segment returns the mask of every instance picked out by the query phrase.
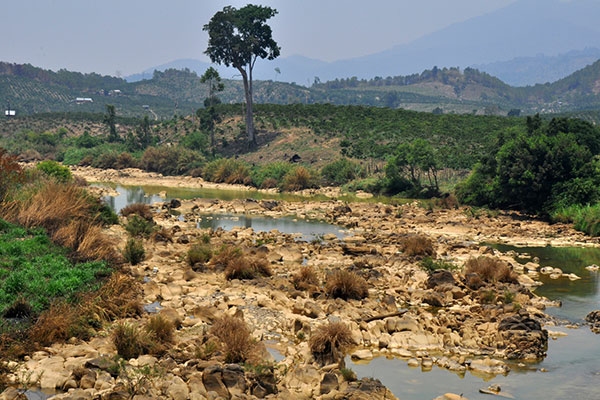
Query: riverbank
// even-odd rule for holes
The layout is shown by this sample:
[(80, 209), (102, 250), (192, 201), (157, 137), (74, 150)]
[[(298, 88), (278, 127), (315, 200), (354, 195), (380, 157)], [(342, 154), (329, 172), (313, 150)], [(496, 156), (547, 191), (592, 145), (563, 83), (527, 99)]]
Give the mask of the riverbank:
[[(536, 360), (544, 356), (548, 334), (539, 324), (547, 319), (544, 309), (548, 302), (529, 291), (535, 286), (540, 264), (522, 268), (510, 257), (480, 243), (501, 242), (514, 245), (597, 246), (598, 242), (572, 230), (569, 226), (528, 219), (518, 214), (473, 215), (466, 209), (430, 210), (415, 203), (400, 205), (309, 200), (302, 202), (196, 199), (170, 205), (156, 204), (154, 220), (172, 236), (165, 241), (144, 240), (148, 257), (139, 265), (126, 267), (127, 272), (143, 281), (143, 303), (161, 306), (160, 314), (179, 324), (174, 344), (164, 357), (142, 356), (128, 361), (129, 366), (161, 365), (163, 372), (149, 392), (173, 399), (208, 398), (211, 390), (226, 398), (244, 394), (248, 398), (260, 397), (247, 385), (250, 371), (227, 365), (217, 359), (199, 359), (196, 350), (197, 341), (222, 314), (243, 317), (257, 342), (267, 343), (285, 357), (275, 364), (276, 391), (271, 398), (392, 398), (388, 390), (369, 380), (358, 383), (346, 382), (339, 363), (324, 365), (316, 360), (308, 342), (316, 327), (341, 320), (350, 328), (352, 357), (365, 360), (380, 356), (398, 357), (426, 368), (434, 365), (456, 371), (470, 370), (490, 375), (507, 373), (511, 368), (508, 358)], [(37, 352), (18, 365), (13, 379), (27, 374), (44, 389), (71, 391), (58, 398), (80, 396), (117, 398), (125, 378), (111, 375), (108, 362), (117, 353), (107, 330), (88, 341), (53, 346)], [(296, 241), (298, 235), (255, 231), (250, 228), (234, 228), (228, 231), (198, 228), (199, 218), (223, 214), (238, 214), (323, 220), (346, 228), (351, 234), (342, 238), (330, 233), (311, 241)], [(273, 275), (249, 280), (227, 280), (222, 270), (211, 265), (195, 266), (185, 261), (190, 247), (207, 237), (214, 252), (226, 245), (237, 247), (246, 254), (266, 260)], [(514, 267), (518, 280), (474, 282), (459, 269), (468, 259), (495, 257)], [(335, 298), (326, 288), (336, 271), (350, 271), (366, 281), (366, 297), (358, 300)], [(412, 254), (405, 243), (417, 234), (431, 242), (431, 252)], [(318, 280), (305, 289), (294, 283), (294, 278), (303, 267), (310, 267)], [(450, 269), (427, 273), (421, 259), (428, 255)], [(122, 226), (112, 226), (110, 232), (122, 249), (128, 237)], [(83, 177), (94, 182), (100, 175), (83, 170)], [(140, 185), (133, 175), (118, 183)], [(166, 180), (153, 181), (147, 176), (147, 184), (166, 184)], [(95, 376), (84, 383), (79, 374)], [(140, 325), (148, 316), (130, 322)], [(265, 353), (265, 361), (276, 362)]]

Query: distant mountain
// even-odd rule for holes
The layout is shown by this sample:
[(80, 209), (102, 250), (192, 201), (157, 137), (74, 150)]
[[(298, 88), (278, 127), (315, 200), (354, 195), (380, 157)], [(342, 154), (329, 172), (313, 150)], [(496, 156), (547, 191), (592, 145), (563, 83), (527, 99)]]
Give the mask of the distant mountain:
[[(541, 54), (551, 57), (574, 50), (598, 47), (600, 43), (600, 24), (596, 21), (600, 11), (600, 0), (519, 0), (504, 8), (451, 26), (420, 38), (408, 44), (400, 45), (379, 53), (329, 63), (297, 56), (268, 61), (260, 60), (257, 64), (255, 77), (262, 80), (278, 80), (310, 85), (317, 76), (321, 81), (352, 77), (365, 78), (394, 76), (411, 74), (436, 65), (440, 67), (464, 67), (493, 63)], [(154, 69), (163, 70), (167, 67), (186, 67), (201, 74), (208, 65), (194, 60), (179, 60), (172, 63), (147, 70), (143, 76), (149, 77)], [(525, 81), (503, 75), (511, 84), (540, 83), (564, 77), (575, 70), (566, 66), (567, 74), (559, 75), (557, 66), (557, 74), (544, 77), (542, 81), (529, 78)], [(230, 69), (219, 69), (223, 77), (231, 78), (237, 71)], [(277, 66), (281, 69), (280, 75), (273, 72)], [(127, 77), (130, 81), (141, 77)], [(490, 73), (499, 71), (490, 68)], [(401, 18), (410, 18), (409, 14)]]
[(538, 55), (534, 57), (521, 57), (506, 61), (478, 65), (474, 65), (473, 68), (486, 72), (513, 86), (521, 86), (534, 85), (540, 83), (554, 82), (571, 74), (591, 64), (600, 59), (600, 49), (596, 48), (587, 48), (583, 50), (576, 50), (555, 56)]
[[(315, 83), (309, 87), (270, 80), (255, 80), (254, 97), (256, 103), (290, 104), (297, 103), (320, 103), (365, 105), (449, 113), (505, 114), (512, 109), (520, 109), (524, 113), (560, 113), (587, 110), (600, 110), (600, 60), (554, 83), (523, 87), (513, 87), (490, 75), (472, 68), (434, 68), (418, 74), (382, 78), (378, 77), (368, 80), (355, 77)], [(201, 106), (207, 94), (207, 86), (201, 83), (197, 73), (189, 70), (170, 69), (153, 72), (151, 79), (129, 82), (119, 78), (94, 74), (84, 74), (62, 70), (55, 73), (28, 65), (0, 63), (0, 104), (10, 104), (20, 115), (54, 111), (73, 111), (104, 112), (105, 104), (114, 104), (121, 116), (151, 115), (155, 118), (169, 117), (175, 114), (191, 114)], [(240, 103), (244, 101), (243, 86), (240, 80), (224, 79), (225, 90), (218, 95), (224, 103)], [(78, 100), (83, 97), (91, 100)]]

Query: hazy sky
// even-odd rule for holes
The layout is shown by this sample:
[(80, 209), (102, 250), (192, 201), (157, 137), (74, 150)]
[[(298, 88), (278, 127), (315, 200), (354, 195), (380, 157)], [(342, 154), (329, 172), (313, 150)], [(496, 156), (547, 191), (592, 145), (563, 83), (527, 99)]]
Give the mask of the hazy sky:
[[(196, 0), (0, 0), (0, 61), (27, 63), (54, 70), (62, 68), (84, 72), (96, 72), (113, 75), (118, 71), (126, 75), (180, 58), (207, 59), (202, 53), (206, 48), (207, 34), (201, 29), (214, 13), (227, 5), (241, 7), (249, 1)], [(282, 48), (282, 57), (297, 54), (328, 61), (361, 56), (387, 49), (395, 45), (402, 44), (444, 27), (506, 6), (515, 0), (259, 0), (253, 4), (269, 5), (279, 10), (279, 14), (271, 20), (275, 39)]]

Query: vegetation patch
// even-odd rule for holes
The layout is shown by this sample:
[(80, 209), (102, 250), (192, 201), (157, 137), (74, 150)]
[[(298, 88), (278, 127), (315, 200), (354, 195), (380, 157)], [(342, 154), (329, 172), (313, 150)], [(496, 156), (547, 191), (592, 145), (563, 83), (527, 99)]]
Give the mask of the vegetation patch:
[(352, 299), (359, 300), (368, 296), (368, 285), (364, 278), (353, 272), (344, 270), (338, 270), (327, 276), (326, 288), (325, 288), (328, 295), (333, 298), (340, 298), (345, 300)]
[(352, 338), (350, 330), (344, 323), (337, 322), (319, 326), (313, 333), (309, 341), (309, 347), (315, 359), (324, 365), (339, 361), (344, 357), (345, 353), (352, 344)]
[(251, 360), (255, 356), (256, 350), (256, 343), (251, 336), (250, 330), (244, 320), (230, 316), (224, 316), (216, 321), (209, 331), (220, 340), (224, 347), (224, 351), (225, 361), (229, 363), (240, 363)]
[(432, 240), (425, 236), (417, 235), (406, 237), (401, 243), (401, 251), (405, 254), (409, 256), (416, 257), (435, 257), (435, 251)]
[(477, 274), (483, 281), (493, 283), (493, 282), (516, 283), (518, 282), (516, 273), (505, 263), (498, 259), (484, 256), (479, 256), (481, 257), (468, 259), (465, 265), (465, 275), (473, 274)]

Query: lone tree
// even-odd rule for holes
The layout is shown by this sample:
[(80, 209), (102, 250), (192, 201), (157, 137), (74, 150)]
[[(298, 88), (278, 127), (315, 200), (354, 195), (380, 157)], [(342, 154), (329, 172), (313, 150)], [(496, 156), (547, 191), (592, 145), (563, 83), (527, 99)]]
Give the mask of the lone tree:
[(221, 102), (217, 95), (217, 93), (224, 90), (224, 85), (218, 72), (213, 67), (209, 67), (204, 74), (200, 78), (201, 83), (207, 83), (209, 92), (208, 96), (204, 102), (205, 110), (198, 110), (197, 114), (200, 119), (201, 124), (203, 128), (209, 130), (211, 139), (211, 147), (214, 155), (215, 146), (214, 125), (219, 122), (219, 116), (215, 109), (215, 105)]
[(115, 106), (107, 104), (106, 107), (106, 113), (104, 117), (104, 123), (108, 126), (109, 130), (109, 134), (108, 138), (109, 142), (115, 142), (119, 140), (119, 137), (116, 128), (116, 115)]
[(250, 147), (256, 143), (253, 119), (253, 97), (252, 74), (255, 63), (258, 58), (273, 60), (280, 55), (280, 48), (273, 39), (271, 27), (265, 22), (277, 14), (277, 10), (267, 7), (250, 4), (239, 9), (230, 6), (224, 7), (222, 11), (217, 12), (203, 28), (209, 35), (208, 47), (205, 52), (213, 62), (236, 68), (241, 74), (244, 86), (246, 105), (246, 129)]

